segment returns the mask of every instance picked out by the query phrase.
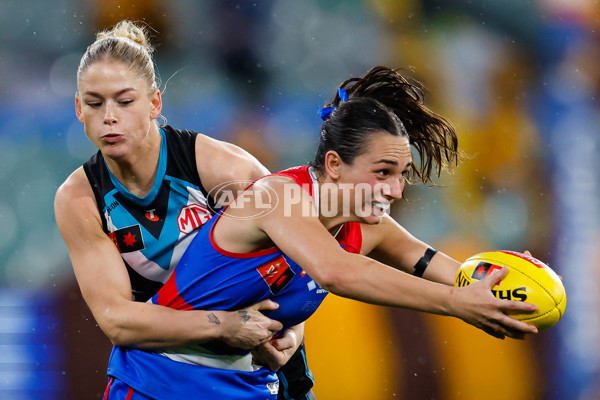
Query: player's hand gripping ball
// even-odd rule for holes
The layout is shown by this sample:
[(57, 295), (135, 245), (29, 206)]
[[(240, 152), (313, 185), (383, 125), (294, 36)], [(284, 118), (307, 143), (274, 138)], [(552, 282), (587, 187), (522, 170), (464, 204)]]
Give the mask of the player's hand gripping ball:
[(482, 279), (503, 266), (508, 266), (508, 274), (491, 290), (497, 298), (521, 301), (533, 304), (538, 307), (538, 311), (530, 314), (517, 313), (510, 316), (514, 318), (536, 326), (539, 331), (547, 329), (555, 325), (564, 314), (566, 305), (566, 292), (560, 278), (552, 269), (542, 262), (528, 255), (511, 251), (491, 251), (477, 254), (467, 259), (460, 267), (456, 275), (455, 286), (461, 287)]

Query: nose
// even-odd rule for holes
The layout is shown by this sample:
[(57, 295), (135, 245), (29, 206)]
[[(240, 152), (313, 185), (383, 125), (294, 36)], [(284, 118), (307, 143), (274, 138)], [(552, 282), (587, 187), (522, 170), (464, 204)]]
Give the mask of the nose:
[(117, 119), (115, 113), (115, 107), (110, 102), (106, 102), (106, 110), (104, 120), (104, 124), (111, 125), (117, 122)]
[(402, 176), (398, 179), (390, 179), (389, 184), (385, 186), (387, 186), (387, 193), (384, 193), (385, 195), (390, 197), (394, 199), (401, 199), (405, 185), (405, 180)]

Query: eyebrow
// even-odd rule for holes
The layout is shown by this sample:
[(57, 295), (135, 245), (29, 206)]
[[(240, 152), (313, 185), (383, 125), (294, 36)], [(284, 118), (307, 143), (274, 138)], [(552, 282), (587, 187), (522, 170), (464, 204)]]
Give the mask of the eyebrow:
[[(129, 87), (118, 91), (115, 96), (119, 96), (127, 92), (131, 91), (135, 91), (135, 89), (131, 87)], [(87, 91), (83, 93), (85, 95), (89, 95), (102, 98), (104, 96), (102, 96), (98, 93), (91, 91)]]
[(395, 166), (399, 165), (398, 164), (398, 162), (393, 160), (383, 159), (376, 161), (374, 164), (384, 163), (389, 164)]
[[(385, 159), (382, 159), (377, 161), (373, 164), (385, 163), (383, 164), (388, 164), (393, 166), (397, 166), (399, 165), (397, 161)], [(415, 165), (414, 164), (412, 160), (408, 162), (404, 168), (404, 169), (411, 168)]]

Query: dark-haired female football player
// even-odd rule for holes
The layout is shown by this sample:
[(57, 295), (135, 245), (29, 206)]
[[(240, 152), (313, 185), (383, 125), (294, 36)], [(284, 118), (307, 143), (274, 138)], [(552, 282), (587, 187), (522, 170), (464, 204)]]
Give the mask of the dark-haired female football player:
[[(536, 306), (521, 302), (497, 299), (490, 290), (507, 272), (506, 268), (472, 285), (457, 288), (452, 285), (459, 263), (417, 239), (386, 214), (391, 204), (401, 198), (407, 178), (427, 182), (445, 166), (457, 161), (457, 143), (455, 131), (449, 123), (424, 106), (419, 90), (396, 70), (376, 66), (363, 77), (349, 79), (340, 86), (333, 102), (320, 111), (324, 119), (316, 157), (309, 165), (293, 168), (261, 178), (206, 224), (190, 244), (171, 277), (152, 299), (152, 303), (183, 310), (234, 310), (271, 298), (280, 307), (265, 314), (283, 324), (284, 330), (308, 319), (329, 292), (368, 303), (457, 317), (497, 337), (522, 338), (537, 331), (535, 327), (509, 317), (510, 312), (532, 312)], [(285, 393), (286, 385), (271, 369), (254, 361), (252, 352), (232, 348), (218, 341), (192, 346), (172, 347), (156, 352), (115, 347), (108, 372), (118, 382), (145, 396), (161, 399), (186, 399), (193, 393), (196, 399), (275, 399), (279, 390)], [(415, 166), (411, 146), (419, 153), (421, 161)]]

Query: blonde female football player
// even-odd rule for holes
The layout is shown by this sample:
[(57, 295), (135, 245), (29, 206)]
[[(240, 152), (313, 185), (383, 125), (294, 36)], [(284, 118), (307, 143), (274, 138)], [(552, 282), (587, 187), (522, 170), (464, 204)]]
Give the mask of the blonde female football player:
[[(196, 132), (158, 125), (157, 120), (162, 110), (162, 96), (158, 86), (152, 54), (153, 50), (144, 28), (129, 21), (123, 21), (110, 30), (98, 33), (96, 41), (89, 46), (81, 59), (77, 74), (78, 91), (75, 97), (76, 114), (89, 138), (98, 148), (98, 152), (69, 176), (57, 192), (55, 200), (56, 221), (66, 243), (80, 289), (98, 324), (114, 345), (147, 349), (202, 343), (216, 339), (238, 348), (251, 349), (268, 341), (281, 327), (280, 323), (264, 316), (261, 311), (274, 309), (278, 306), (270, 300), (236, 310), (207, 312), (200, 310), (185, 312), (145, 303), (168, 278), (198, 229), (211, 217), (215, 206), (208, 192), (215, 187), (234, 180), (254, 180), (268, 172), (255, 158), (236, 146), (209, 138)], [(302, 325), (277, 340), (277, 347), (264, 354), (268, 363), (285, 362), (302, 339)]]

